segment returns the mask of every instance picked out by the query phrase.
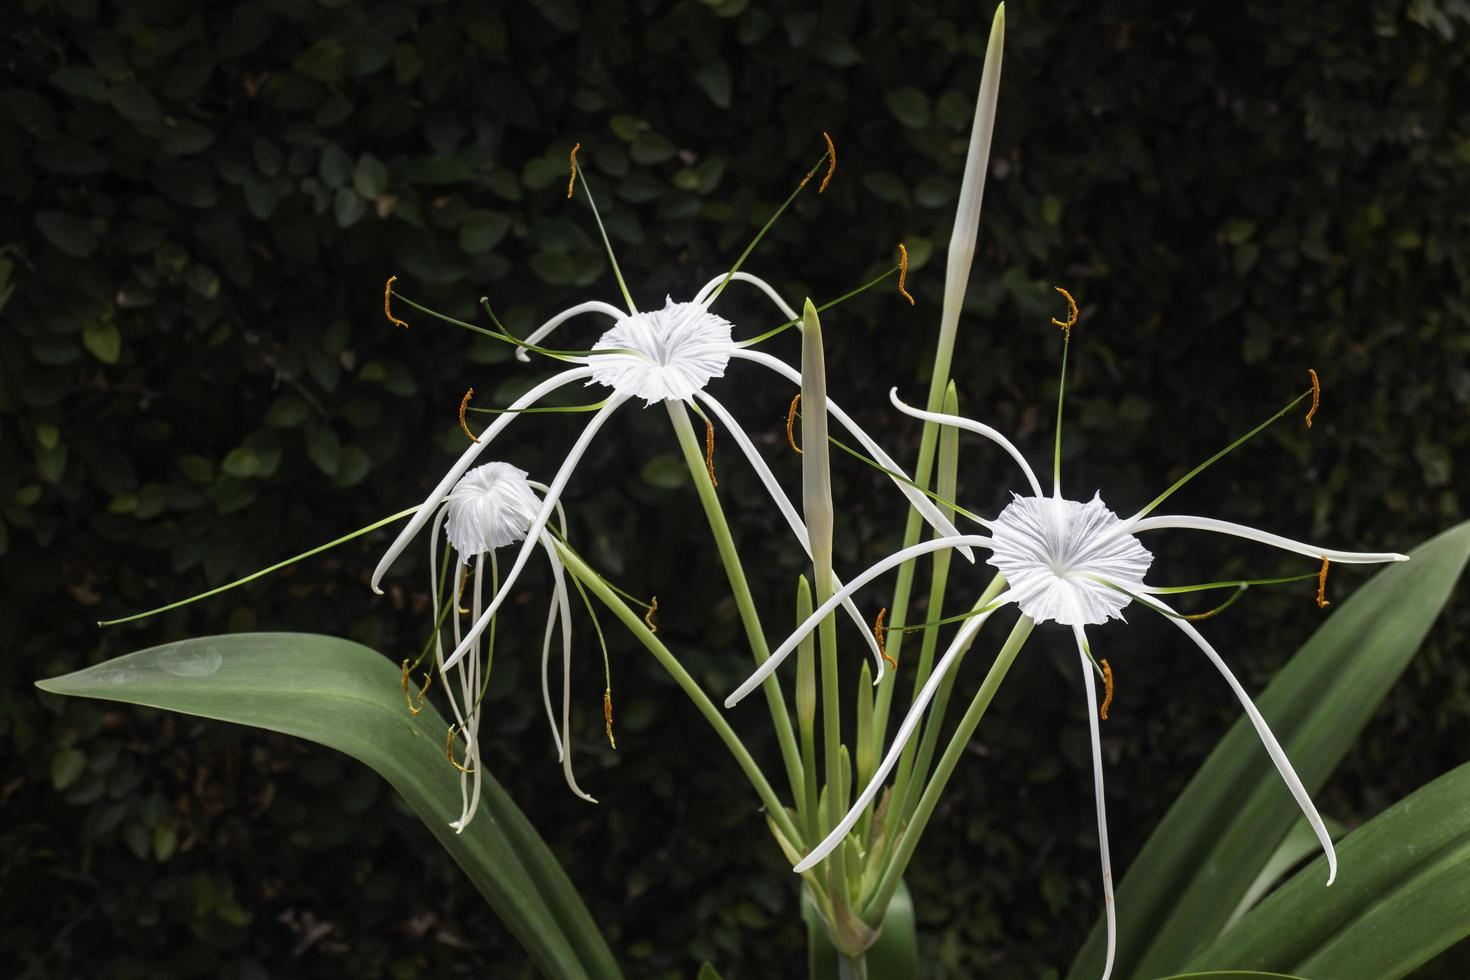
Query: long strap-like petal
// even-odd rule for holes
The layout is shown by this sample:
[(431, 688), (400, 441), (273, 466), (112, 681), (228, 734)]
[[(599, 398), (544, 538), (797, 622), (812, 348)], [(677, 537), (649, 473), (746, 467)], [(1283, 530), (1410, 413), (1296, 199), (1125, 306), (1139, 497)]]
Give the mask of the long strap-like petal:
[(1113, 882), (1111, 870), (1104, 787), (1104, 781), (1100, 741), (1100, 732), (1093, 663), (1088, 654), (1087, 640), (1082, 626), (1078, 625), (1074, 629), (1083, 676), (1091, 744), (1096, 810), (1107, 936), (1107, 948), (1102, 980), (1109, 980), (1114, 961), (1116, 945), (1116, 917)]
[[(587, 313), (601, 313), (610, 317), (615, 321), (625, 318), (628, 314), (619, 308), (602, 301), (588, 301), (569, 308), (556, 315), (541, 325), (524, 339), (524, 344), (535, 345), (558, 326), (575, 316)], [(530, 358), (525, 347), (516, 347), (515, 356), (522, 362), (529, 362)]]
[[(1175, 613), (1166, 618), (1193, 640), (1211, 661), (1235, 694), (1254, 727), (1267, 752), (1320, 842), (1328, 860), (1329, 872), (1327, 884), (1331, 885), (1337, 873), (1337, 861), (1332, 841), (1323, 821), (1281, 746), (1249, 696), (1217, 652), (1189, 621)], [(1167, 609), (1164, 603), (1155, 598), (1153, 602)]]
[(1112, 534), (1135, 534), (1150, 530), (1165, 529), (1188, 529), (1214, 532), (1242, 538), (1313, 558), (1324, 558), (1343, 564), (1365, 564), (1407, 561), (1409, 556), (1395, 553), (1376, 553), (1337, 551), (1298, 541), (1243, 525), (1207, 517), (1165, 515), (1121, 523)]

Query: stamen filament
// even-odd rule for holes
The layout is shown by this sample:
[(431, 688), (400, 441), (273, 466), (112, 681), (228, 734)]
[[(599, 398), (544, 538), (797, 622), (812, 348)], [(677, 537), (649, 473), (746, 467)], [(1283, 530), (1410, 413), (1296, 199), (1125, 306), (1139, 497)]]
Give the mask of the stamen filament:
[(501, 415), (506, 414), (540, 414), (563, 413), (579, 413), (592, 412), (600, 409), (607, 403), (603, 400), (598, 402), (567, 406), (529, 406), (521, 408), (484, 408), (467, 406), (466, 411), (471, 413)]
[(466, 414), (474, 394), (474, 388), (470, 386), (467, 390), (459, 406), (458, 413), (459, 423), (463, 431), (472, 443), (478, 444), (479, 440), (471, 431), (467, 425)]
[(188, 598), (153, 609), (113, 620), (97, 622), (99, 627), (113, 626), (149, 617), (176, 609), (200, 600), (214, 596), (242, 585), (364, 535), (416, 513), (420, 507), (416, 505), (312, 549), (272, 565), (231, 582)]
[(386, 319), (393, 325), (405, 329), (409, 329), (409, 325), (405, 321), (393, 315), (391, 308), (392, 287), (397, 277), (393, 275), (386, 280), (384, 291), (384, 311)]
[(1314, 416), (1319, 408), (1320, 398), (1320, 382), (1317, 374), (1314, 369), (1308, 368), (1309, 373), (1312, 385), (1311, 391), (1312, 401), (1311, 405), (1305, 417), (1305, 427), (1310, 430)]
[(739, 256), (734, 264), (711, 296), (708, 303), (712, 303), (722, 292), (777, 219), (782, 215), (831, 154), (830, 151), (824, 153), (805, 175), (797, 186), (763, 225), (749, 244)]
[(795, 439), (794, 426), (799, 408), (802, 393), (798, 392), (791, 401), (786, 421), (786, 434), (789, 446), (796, 454), (801, 455), (802, 451)]
[[(868, 282), (834, 299), (815, 307), (819, 314), (832, 307), (856, 296), (878, 284), (900, 270), (896, 265)], [(747, 340), (739, 342), (737, 346), (743, 348), (749, 348), (781, 334), (802, 322), (802, 317), (795, 317), (772, 329)]]
[(1119, 533), (1130, 533), (1133, 524), (1142, 519), (1190, 481), (1211, 466), (1287, 414), (1312, 393), (1307, 391), (1298, 396), (1273, 415), (1192, 469), (1149, 503), (1132, 517), (1118, 526)]
[(891, 478), (908, 486), (954, 512), (988, 528), (992, 526), (992, 522), (985, 519), (957, 503), (921, 486), (901, 473), (884, 466), (865, 454), (847, 445), (830, 434), (828, 440), (831, 444)]
[[(636, 314), (638, 310), (630, 294), (618, 264), (588, 181), (584, 176), (582, 182), (582, 187), (590, 206), (609, 259), (618, 286), (631, 314)], [(570, 155), (574, 180), (576, 175), (575, 153), (580, 147), (579, 142)], [(569, 181), (569, 197), (572, 188)]]
[(1325, 596), (1325, 587), (1330, 564), (1329, 559), (1324, 556), (1322, 562), (1317, 578), (1318, 583), (1315, 601), (1319, 609), (1325, 609), (1332, 603)]
[(1077, 321), (1078, 309), (1074, 299), (1066, 290), (1060, 287), (1053, 287), (1064, 296), (1068, 304), (1068, 318), (1066, 323), (1051, 317), (1051, 323), (1061, 328), (1064, 333), (1064, 346), (1060, 374), (1054, 448), (1054, 497), (1061, 499), (1060, 478), (1060, 464), (1062, 440), (1062, 426), (1067, 362), (1070, 344), (1071, 330)]
[(905, 289), (905, 284), (908, 265), (908, 254), (905, 245), (899, 242), (898, 247), (900, 257), (898, 291), (910, 304), (911, 306), (915, 306), (915, 298)]

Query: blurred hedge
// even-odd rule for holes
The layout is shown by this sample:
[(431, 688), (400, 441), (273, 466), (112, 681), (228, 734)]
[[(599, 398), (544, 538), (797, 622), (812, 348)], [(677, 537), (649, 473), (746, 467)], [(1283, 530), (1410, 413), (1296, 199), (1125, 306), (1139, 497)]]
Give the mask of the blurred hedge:
[[(205, 588), (415, 501), (461, 444), (453, 410), (466, 386), (499, 403), (537, 377), (495, 348), (415, 316), (407, 333), (383, 323), (379, 290), (392, 272), (405, 292), (472, 318), (482, 292), (520, 329), (576, 300), (614, 295), (588, 213), (564, 199), (565, 155), (576, 141), (636, 296), (685, 295), (730, 260), (820, 151), (820, 129), (836, 138), (840, 169), (825, 196), (805, 195), (749, 263), (791, 295), (835, 296), (909, 246), (917, 308), (871, 293), (829, 316), (833, 391), (910, 454), (916, 432), (885, 408), (890, 383), (918, 396), (937, 318), (942, 262), (990, 13), (965, 2), (792, 5), (646, 0), (498, 8), (467, 2), (24, 0), (0, 13), (0, 643), (0, 957), (34, 976), (518, 975), (522, 960), (428, 838), (374, 780), (337, 757), (272, 737), (156, 714), (37, 697), (32, 680), (188, 632), (302, 627), (349, 635), (398, 656), (423, 630), (422, 559), (413, 554), (383, 602), (363, 586), (382, 542), (354, 546), (216, 602), (133, 628), (97, 632), (92, 621)], [(1070, 385), (1067, 484), (1126, 508), (1286, 400), (1314, 366), (1327, 384), (1317, 427), (1281, 426), (1182, 496), (1179, 506), (1356, 547), (1403, 549), (1465, 515), (1470, 326), (1470, 7), (1460, 0), (1414, 0), (1334, 12), (1310, 4), (1013, 3), (982, 244), (956, 363), (962, 403), (1042, 451), (1055, 384), (1054, 282), (1078, 294), (1085, 310)], [(526, 663), (497, 658), (495, 769), (558, 849), (635, 975), (686, 976), (707, 956), (731, 977), (793, 975), (802, 940), (793, 893), (749, 794), (678, 694), (626, 642), (614, 641), (619, 751), (602, 744), (591, 649), (580, 684), (578, 762), (601, 807), (583, 807), (561, 789)], [(1043, 633), (976, 743), (912, 871), (932, 976), (1034, 977), (1067, 962), (1098, 909), (1083, 720), (1062, 645)], [(661, 414), (630, 411), (600, 444), (570, 494), (575, 538), (630, 590), (659, 594), (666, 635), (714, 691), (732, 687), (746, 659)], [(1101, 633), (1121, 685), (1106, 734), (1116, 863), (1121, 868), (1237, 709), (1170, 632), (1143, 619), (1131, 631)], [(1463, 758), (1470, 698), (1460, 602), (1321, 802), (1338, 818), (1361, 819)], [(1255, 688), (1315, 624), (1308, 593), (1253, 594), (1210, 630)], [(727, 443), (719, 463), (774, 633), (785, 624), (796, 557)], [(893, 545), (898, 530), (893, 496), (856, 466), (839, 474), (848, 568)], [(1156, 541), (1161, 577), (1263, 573), (1300, 564), (1178, 536)], [(542, 415), (518, 421), (503, 453), (539, 475), (550, 471), (578, 420)], [(722, 389), (779, 461), (786, 393), (736, 380)], [(1009, 470), (978, 449), (966, 469), (970, 500), (996, 506)], [(775, 322), (767, 308), (732, 290), (728, 312), (747, 334)], [(513, 613), (535, 631), (535, 579)], [(1343, 569), (1330, 586), (1345, 593), (1364, 575)], [(760, 743), (759, 711), (736, 719)]]

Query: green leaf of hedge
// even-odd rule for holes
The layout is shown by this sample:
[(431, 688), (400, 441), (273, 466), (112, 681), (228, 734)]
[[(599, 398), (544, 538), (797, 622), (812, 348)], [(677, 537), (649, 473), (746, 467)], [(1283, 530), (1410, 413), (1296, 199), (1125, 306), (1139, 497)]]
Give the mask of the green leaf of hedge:
[[(1118, 939), (1114, 977), (1154, 978), (1182, 968), (1192, 955), (1217, 937), (1299, 815), (1247, 719), (1242, 717), (1227, 733), (1173, 805), (1129, 869), (1117, 893)], [(1470, 555), (1470, 523), (1463, 523), (1416, 548), (1409, 562), (1388, 566), (1339, 606), (1288, 663), (1256, 701), (1310, 793), (1320, 789), (1416, 651), (1447, 600)], [(1068, 973), (1070, 980), (1083, 980), (1100, 975), (1106, 940), (1099, 921)], [(1356, 873), (1344, 861), (1341, 877)]]
[[(445, 722), (431, 705), (416, 717), (408, 713), (401, 694), (399, 669), (372, 650), (346, 640), (313, 634), (262, 633), (204, 637), (151, 648), (37, 684), (51, 693), (131, 703), (262, 728), (304, 738), (344, 752), (374, 769), (394, 787), (456, 860), (545, 975), (557, 978), (618, 978), (622, 974), (575, 889), (531, 824), (489, 774), (485, 773), (479, 814), (464, 833), (456, 834), (449, 825), (459, 812), (458, 774), (444, 759)], [(75, 767), (70, 760), (59, 767), (64, 777)]]

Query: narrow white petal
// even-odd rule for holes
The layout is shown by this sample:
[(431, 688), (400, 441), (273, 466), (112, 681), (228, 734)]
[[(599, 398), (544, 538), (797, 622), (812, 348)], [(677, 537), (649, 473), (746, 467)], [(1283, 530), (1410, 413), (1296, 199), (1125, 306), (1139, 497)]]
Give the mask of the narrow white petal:
[[(1310, 797), (1276, 738), (1244, 689), (1216, 651), (1189, 621), (1179, 618), (1177, 614), (1166, 618), (1192, 639), (1211, 661), (1236, 695), (1283, 780), (1321, 843), (1329, 864), (1328, 886), (1332, 884), (1337, 872), (1337, 862), (1332, 840)], [(1155, 603), (1168, 609), (1162, 601), (1155, 599)]]
[(548, 553), (555, 582), (555, 590), (560, 597), (559, 604), (562, 628), (563, 646), (562, 733), (561, 743), (565, 748), (562, 758), (564, 777), (568, 786), (575, 795), (588, 802), (597, 803), (596, 799), (585, 792), (578, 786), (572, 769), (569, 714), (570, 710), (570, 674), (572, 650), (570, 608), (563, 564), (548, 546)]
[(1083, 674), (1091, 743), (1097, 823), (1107, 931), (1107, 950), (1102, 980), (1108, 980), (1114, 962), (1116, 943), (1116, 916), (1107, 824), (1098, 712), (1093, 664), (1087, 654), (1087, 643), (1083, 627), (1078, 625), (1073, 627)]
[[(807, 529), (781, 486), (745, 431), (724, 406), (707, 393), (698, 393), (698, 397), (731, 433), (798, 541), (810, 559), (811, 551)], [(874, 632), (851, 599), (843, 601), (843, 607), (864, 636), (875, 662), (874, 686), (883, 678), (886, 666)], [(843, 585), (835, 573), (832, 578), (832, 588), (834, 592), (842, 589)]]
[[(583, 313), (596, 312), (609, 316), (615, 321), (625, 317), (626, 313), (618, 308), (602, 301), (589, 301), (571, 307), (554, 316), (523, 339), (526, 344), (535, 345), (563, 322)], [(524, 346), (518, 346), (515, 352), (517, 359), (523, 362), (529, 362), (530, 358)]]
[(1188, 529), (1209, 531), (1243, 538), (1313, 558), (1324, 558), (1343, 564), (1364, 564), (1408, 561), (1408, 556), (1395, 553), (1346, 552), (1323, 548), (1238, 524), (1206, 517), (1170, 515), (1131, 520), (1123, 523), (1118, 530), (1122, 533), (1136, 534), (1147, 530), (1166, 529)]
[(467, 653), (472, 643), (485, 629), (513, 587), (546, 525), (565, 486), (597, 432), (605, 422), (626, 400), (628, 396), (615, 394), (595, 413), (570, 451), (549, 487), (545, 498), (521, 545), (514, 563), (488, 607), (476, 620), (473, 626), (448, 659), (445, 665), (452, 666)]
[[(880, 466), (905, 479), (892, 478), (895, 484), (926, 521), (945, 537), (959, 536), (958, 530), (922, 493), (906, 482), (907, 475), (899, 465), (844, 412), (836, 402), (828, 399), (828, 411), (863, 447)], [(748, 360), (766, 367), (800, 387), (801, 382), (800, 372), (774, 357), (758, 350), (742, 349), (734, 352), (731, 356)], [(973, 551), (967, 546), (959, 549), (968, 561), (974, 562)]]
[(742, 700), (782, 663), (805, 637), (843, 601), (875, 578), (893, 568), (917, 557), (945, 549), (958, 549), (964, 547), (989, 547), (990, 538), (976, 535), (960, 535), (949, 537), (932, 539), (901, 550), (881, 560), (859, 574), (819, 606), (773, 654), (724, 701), (725, 707), (732, 708)]
[(554, 390), (578, 380), (589, 378), (592, 372), (590, 367), (578, 367), (561, 373), (539, 384), (513, 402), (506, 413), (499, 416), (479, 437), (479, 441), (470, 445), (429, 495), (409, 523), (397, 536), (375, 569), (370, 583), (374, 592), (381, 594), (380, 582), (388, 569), (427, 521), (434, 508), (440, 503), (476, 459), (514, 418), (518, 410), (529, 407)]
[[(564, 583), (558, 582), (554, 586), (552, 596), (548, 604), (548, 615), (544, 634), (541, 667), (541, 679), (543, 702), (559, 762), (563, 762), (565, 757), (555, 712), (552, 705), (550, 690), (549, 669), (550, 650), (556, 624), (559, 605), (565, 600), (564, 591)], [(549, 559), (553, 557), (550, 545), (546, 545)], [(543, 544), (547, 543), (543, 534)]]
[[(742, 271), (736, 271), (731, 280), (747, 282), (762, 290), (789, 320), (799, 320), (799, 316), (771, 285), (762, 279)], [(708, 299), (710, 294), (726, 277), (722, 274), (712, 279), (698, 291), (692, 301), (698, 304), (704, 304)]]
[[(936, 690), (958, 655), (965, 650), (976, 632), (995, 610), (975, 616), (963, 626), (931, 673), (923, 688), (917, 694), (899, 729), (894, 741), (865, 789), (851, 809), (825, 839), (794, 867), (794, 871), (801, 873), (814, 867), (842, 842), (881, 789), (886, 777), (898, 761)], [(1004, 603), (1010, 596), (1003, 592), (996, 600), (997, 604)]]
[(909, 406), (898, 398), (896, 386), (890, 389), (890, 401), (900, 411), (913, 417), (955, 427), (982, 436), (996, 443), (1015, 460), (1022, 470), (1037, 498), (1043, 496), (1037, 477), (1027, 461), (1014, 444), (997, 430), (982, 423), (960, 416), (931, 412)]

